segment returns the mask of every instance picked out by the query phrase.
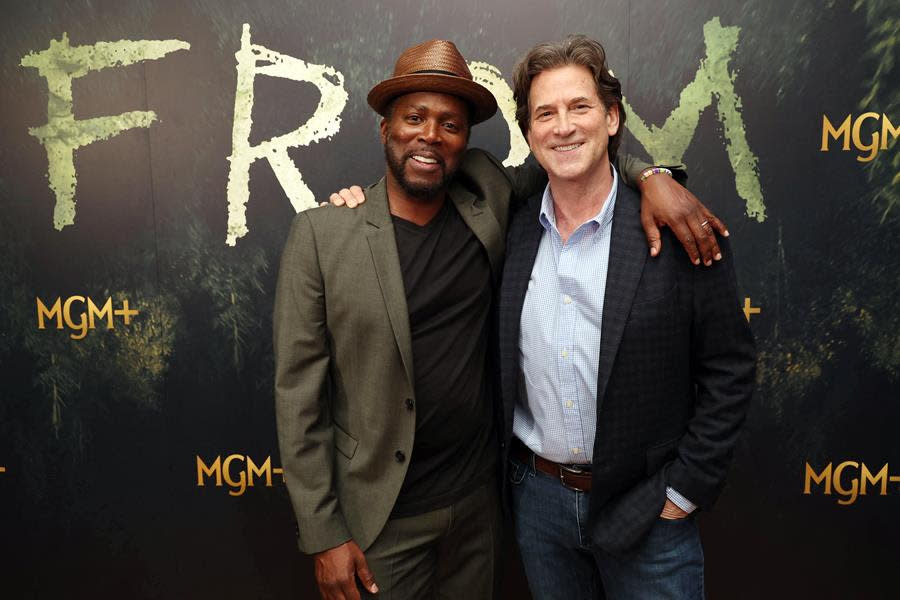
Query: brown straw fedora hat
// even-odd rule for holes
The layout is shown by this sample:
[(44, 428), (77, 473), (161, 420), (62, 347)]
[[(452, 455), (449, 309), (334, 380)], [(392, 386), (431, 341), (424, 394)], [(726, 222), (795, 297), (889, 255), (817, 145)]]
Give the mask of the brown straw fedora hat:
[(489, 118), (496, 112), (497, 106), (495, 98), (489, 90), (474, 81), (465, 61), (453, 42), (442, 40), (430, 40), (409, 48), (402, 53), (396, 62), (392, 77), (381, 82), (372, 88), (367, 97), (368, 104), (379, 114), (383, 115), (391, 100), (403, 94), (418, 92), (433, 92), (454, 95), (468, 102), (473, 111), (473, 125)]

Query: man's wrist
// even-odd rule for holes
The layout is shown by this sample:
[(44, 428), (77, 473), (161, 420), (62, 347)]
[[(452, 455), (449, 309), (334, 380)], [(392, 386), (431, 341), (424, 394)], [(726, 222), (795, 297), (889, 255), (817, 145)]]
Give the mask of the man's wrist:
[(645, 182), (648, 178), (654, 175), (661, 174), (665, 174), (669, 176), (669, 177), (673, 177), (673, 172), (669, 168), (655, 166), (644, 169), (640, 174), (638, 180), (638, 184)]

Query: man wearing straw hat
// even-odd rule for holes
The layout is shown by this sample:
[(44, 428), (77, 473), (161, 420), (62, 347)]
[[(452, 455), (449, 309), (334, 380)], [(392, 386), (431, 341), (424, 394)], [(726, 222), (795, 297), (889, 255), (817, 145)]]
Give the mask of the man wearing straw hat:
[[(466, 150), (471, 127), (495, 114), (496, 103), (490, 91), (474, 82), (463, 57), (451, 42), (434, 40), (406, 49), (397, 61), (393, 76), (372, 88), (367, 102), (384, 117), (379, 128), (387, 165), (385, 178), (365, 190), (366, 202), (355, 211), (325, 206), (297, 214), (282, 256), (274, 314), (275, 384), (279, 442), (285, 478), (297, 518), (299, 549), (314, 556), (316, 577), (323, 598), (354, 598), (373, 592), (384, 598), (490, 598), (499, 557), (500, 521), (497, 493), (497, 442), (493, 424), (492, 383), (487, 369), (489, 316), (494, 286), (501, 275), (512, 181), (495, 158), (480, 150)], [(675, 220), (676, 216), (651, 210), (650, 220)]]

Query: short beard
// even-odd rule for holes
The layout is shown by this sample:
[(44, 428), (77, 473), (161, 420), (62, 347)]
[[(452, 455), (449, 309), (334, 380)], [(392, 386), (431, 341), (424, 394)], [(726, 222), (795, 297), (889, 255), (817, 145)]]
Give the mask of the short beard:
[[(452, 170), (446, 170), (446, 163), (442, 161), (441, 165), (445, 169), (441, 179), (431, 184), (415, 184), (407, 179), (404, 170), (404, 158), (396, 158), (391, 150), (391, 141), (389, 136), (387, 142), (384, 146), (385, 159), (391, 172), (398, 183), (401, 187), (410, 197), (421, 200), (427, 200), (432, 198), (443, 192), (446, 189), (456, 173), (456, 167)], [(407, 157), (405, 160), (414, 160)]]

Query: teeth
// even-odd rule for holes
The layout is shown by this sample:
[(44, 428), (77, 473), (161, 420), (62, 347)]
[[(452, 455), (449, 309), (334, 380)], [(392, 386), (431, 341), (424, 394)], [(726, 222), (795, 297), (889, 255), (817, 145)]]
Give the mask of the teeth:
[(428, 164), (436, 164), (438, 161), (435, 159), (427, 157), (425, 157), (417, 155), (413, 155), (412, 158), (420, 162)]
[(558, 146), (554, 148), (557, 151), (567, 151), (572, 150), (580, 146), (582, 144), (580, 143), (574, 143), (576, 144), (572, 144), (563, 146)]

